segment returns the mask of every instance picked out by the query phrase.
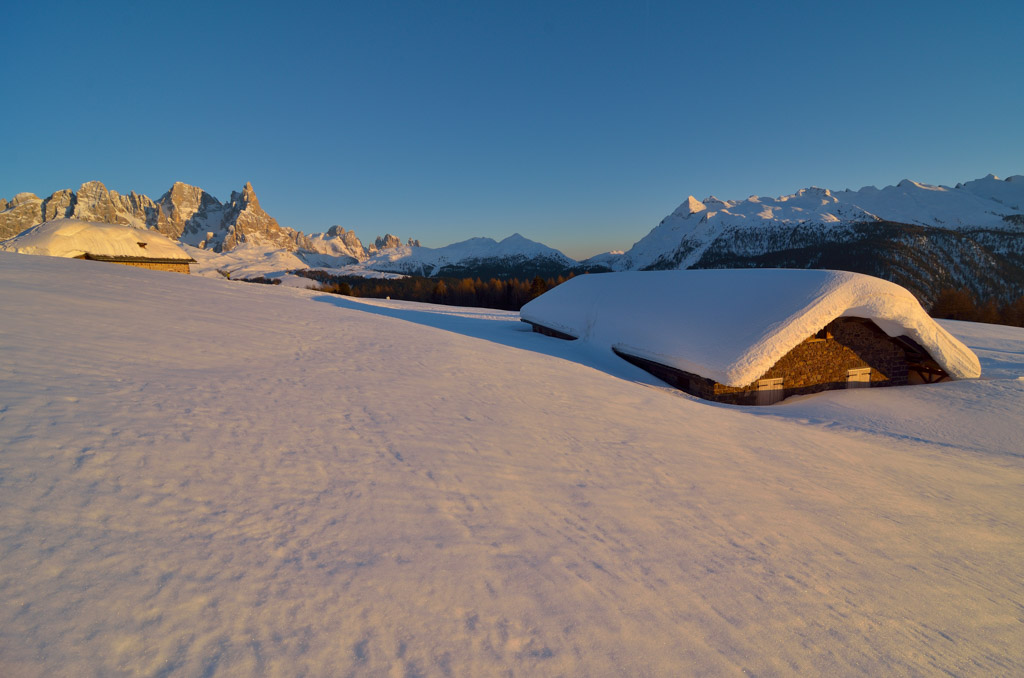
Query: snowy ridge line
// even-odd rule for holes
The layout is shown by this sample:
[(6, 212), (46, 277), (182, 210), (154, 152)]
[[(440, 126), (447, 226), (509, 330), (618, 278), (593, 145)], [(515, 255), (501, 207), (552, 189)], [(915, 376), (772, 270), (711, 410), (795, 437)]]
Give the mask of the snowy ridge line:
[(844, 230), (853, 224), (885, 221), (953, 230), (989, 228), (1024, 232), (1024, 176), (1016, 175), (1003, 180), (989, 174), (984, 178), (950, 187), (928, 185), (908, 180), (880, 189), (870, 186), (854, 191), (835, 191), (814, 187), (802, 189), (793, 194), (771, 198), (752, 196), (744, 200), (721, 200), (712, 196), (701, 201), (691, 196), (649, 233), (621, 255), (603, 253), (585, 261), (609, 265), (618, 270), (640, 269), (653, 265), (685, 243), (692, 254), (672, 267), (687, 267), (699, 259), (701, 246), (691, 243), (703, 243), (703, 248), (731, 231), (783, 229), (806, 225), (814, 226), (830, 237), (836, 229)]

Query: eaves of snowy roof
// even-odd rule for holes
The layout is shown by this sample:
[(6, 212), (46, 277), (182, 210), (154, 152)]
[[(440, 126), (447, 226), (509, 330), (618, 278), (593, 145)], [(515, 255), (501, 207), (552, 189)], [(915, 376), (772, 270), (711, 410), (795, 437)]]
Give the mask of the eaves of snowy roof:
[(178, 244), (156, 231), (136, 228), (131, 226), (89, 222), (72, 219), (58, 219), (43, 223), (0, 243), (0, 249), (21, 253), (75, 258), (82, 257), (104, 260), (125, 261), (141, 261), (155, 263), (190, 263), (194, 261)]
[(907, 289), (888, 281), (856, 273), (819, 270), (741, 269), (733, 270), (693, 270), (607, 273), (577, 276), (525, 305), (520, 312), (523, 320), (736, 387), (752, 384), (793, 348), (838, 317), (868, 318), (890, 337), (908, 336), (926, 349), (931, 357), (953, 378), (972, 378), (980, 376), (980, 364), (974, 353), (935, 322)]

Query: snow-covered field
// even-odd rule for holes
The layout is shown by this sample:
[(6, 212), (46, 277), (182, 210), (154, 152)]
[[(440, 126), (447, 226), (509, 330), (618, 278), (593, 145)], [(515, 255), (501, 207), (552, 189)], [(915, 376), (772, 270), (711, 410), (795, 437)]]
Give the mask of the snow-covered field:
[(594, 347), (532, 334), (516, 314), (386, 301), (360, 301), (308, 291), (141, 270), (94, 262), (0, 253), (0, 676), (343, 676), (1024, 675), (1024, 330), (943, 322), (982, 359), (982, 378), (938, 385), (828, 393), (758, 409), (712, 405), (661, 386), (646, 373)]

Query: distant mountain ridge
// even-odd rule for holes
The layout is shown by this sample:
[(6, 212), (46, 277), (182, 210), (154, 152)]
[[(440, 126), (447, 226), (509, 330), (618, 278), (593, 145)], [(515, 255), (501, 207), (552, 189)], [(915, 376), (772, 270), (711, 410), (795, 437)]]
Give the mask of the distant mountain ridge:
[[(418, 241), (385, 234), (366, 247), (353, 232), (335, 225), (326, 232), (309, 235), (280, 225), (262, 209), (250, 183), (224, 204), (200, 188), (179, 182), (156, 201), (133, 192), (123, 196), (96, 181), (84, 183), (77, 192), (66, 189), (42, 199), (28, 192), (0, 202), (0, 240), (44, 221), (64, 217), (151, 228), (185, 244), (219, 254), (235, 253), (228, 268), (245, 264), (246, 270), (271, 272), (272, 261), (363, 276), (375, 273), (457, 277), (546, 277), (591, 271), (705, 268), (829, 268), (870, 274), (904, 285), (928, 305), (943, 288), (966, 288), (980, 298), (1007, 301), (1024, 295), (1024, 175), (1003, 180), (990, 175), (949, 188), (905, 180), (892, 187), (837, 191), (813, 187), (775, 198), (752, 196), (745, 200), (697, 199), (692, 195), (626, 252), (609, 252), (577, 262), (557, 250), (515, 234), (500, 241), (480, 237), (438, 248), (420, 247)], [(288, 256), (268, 257), (268, 251), (288, 252)]]
[(691, 196), (627, 252), (601, 254), (583, 262), (619, 270), (642, 270), (763, 267), (831, 268), (871, 274), (899, 283), (929, 303), (943, 287), (966, 287), (982, 298), (1010, 299), (1024, 294), (1024, 175), (1001, 180), (990, 175), (952, 188), (904, 180), (895, 186), (835, 192), (814, 187), (776, 198), (751, 197), (741, 201), (721, 200), (712, 196), (701, 201)]
[(77, 191), (64, 189), (42, 199), (31, 193), (20, 193), (10, 200), (0, 199), (0, 241), (51, 219), (68, 218), (153, 229), (186, 245), (219, 253), (242, 251), (257, 253), (270, 249), (296, 253), (299, 262), (312, 267), (335, 268), (362, 263), (364, 269), (407, 274), (454, 275), (453, 271), (468, 272), (489, 269), (508, 275), (524, 270), (558, 274), (580, 266), (558, 251), (516, 235), (499, 243), (488, 238), (478, 238), (436, 249), (421, 247), (419, 241), (410, 238), (404, 243), (391, 233), (378, 237), (366, 248), (354, 232), (334, 225), (324, 233), (306, 234), (281, 225), (261, 208), (252, 185), (247, 182), (241, 192), (232, 192), (230, 201), (222, 203), (201, 188), (177, 182), (157, 200), (134, 192), (123, 196), (98, 181), (85, 182)]
[(381, 250), (361, 264), (371, 270), (434, 277), (511, 277), (556, 276), (570, 271), (581, 270), (580, 264), (559, 251), (526, 238), (517, 233), (498, 242), (490, 238), (478, 237), (439, 248), (399, 246)]
[(157, 200), (132, 192), (125, 196), (108, 189), (100, 181), (88, 181), (76, 191), (64, 189), (42, 199), (31, 193), (19, 193), (10, 201), (0, 198), (0, 239), (6, 239), (42, 222), (60, 218), (70, 218), (152, 229), (184, 244), (216, 252), (228, 252), (243, 244), (327, 255), (336, 258), (333, 264), (362, 261), (383, 247), (392, 247), (401, 244), (395, 236), (388, 234), (366, 249), (354, 233), (336, 225), (325, 233), (309, 235), (281, 225), (262, 209), (251, 183), (246, 183), (241, 192), (232, 192), (230, 200), (224, 204), (199, 187), (177, 182)]
[[(294, 253), (295, 257), (271, 257), (275, 261), (288, 261), (313, 268), (338, 268), (359, 265), (352, 273), (375, 271), (414, 275), (523, 277), (537, 275), (555, 275), (586, 269), (559, 251), (514, 234), (500, 242), (487, 238), (476, 238), (439, 248), (421, 247), (419, 241), (410, 238), (404, 243), (392, 233), (378, 237), (367, 248), (352, 231), (333, 225), (327, 232), (309, 235), (281, 225), (261, 208), (252, 185), (247, 183), (241, 192), (233, 192), (230, 201), (222, 203), (201, 188), (177, 181), (158, 201), (134, 192), (123, 196), (98, 181), (89, 181), (75, 191), (64, 189), (42, 199), (31, 193), (20, 193), (9, 201), (0, 198), (0, 239), (8, 238), (45, 221), (60, 218), (70, 218), (153, 229), (186, 245), (218, 253), (232, 252), (266, 258), (269, 249)], [(234, 256), (231, 266), (241, 266)]]
[(261, 208), (251, 184), (247, 183), (241, 192), (232, 192), (230, 201), (222, 203), (200, 188), (179, 182), (157, 200), (132, 192), (125, 196), (108, 189), (99, 180), (83, 183), (77, 192), (65, 188), (42, 200), (30, 192), (18, 194), (10, 201), (0, 199), (0, 238), (9, 238), (34, 225), (57, 218), (68, 218), (154, 229), (168, 237), (186, 244), (219, 252), (229, 250), (244, 242), (270, 245), (291, 250), (313, 246), (308, 236), (292, 229), (282, 227)]

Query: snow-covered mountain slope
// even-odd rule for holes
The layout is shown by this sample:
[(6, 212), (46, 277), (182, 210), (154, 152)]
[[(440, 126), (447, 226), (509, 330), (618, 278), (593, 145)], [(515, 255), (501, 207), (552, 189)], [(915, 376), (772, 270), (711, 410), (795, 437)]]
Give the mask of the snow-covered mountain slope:
[(525, 278), (539, 273), (544, 275), (554, 271), (558, 274), (578, 267), (578, 263), (559, 251), (523, 237), (518, 232), (498, 242), (490, 238), (478, 237), (439, 248), (433, 248), (402, 245), (381, 250), (362, 263), (361, 268), (378, 271), (386, 271), (425, 276), (453, 276), (474, 275), (479, 276), (515, 274)]
[[(327, 265), (340, 265), (364, 261), (368, 255), (366, 250), (355, 233), (335, 224), (325, 233), (318, 233), (310, 235), (307, 250), (310, 254), (322, 254), (332, 258)], [(310, 258), (311, 262), (320, 260), (315, 258)]]
[(760, 267), (839, 268), (882, 277), (912, 289), (922, 301), (931, 301), (942, 286), (968, 287), (984, 298), (1018, 296), (1024, 292), (1024, 176), (1014, 176), (1002, 181), (992, 175), (951, 188), (925, 185), (907, 180), (880, 190), (873, 187), (836, 192), (815, 187), (777, 198), (752, 197), (741, 201), (690, 198), (621, 256), (609, 253), (585, 261), (618, 270)]
[(499, 242), (489, 238), (475, 238), (441, 248), (435, 248), (389, 243), (380, 249), (374, 248), (368, 257), (364, 254), (359, 262), (346, 253), (340, 232), (318, 242), (324, 253), (305, 250), (290, 252), (265, 246), (251, 245), (240, 246), (226, 252), (216, 253), (189, 248), (189, 253), (201, 263), (192, 270), (201, 275), (209, 275), (219, 271), (230, 272), (233, 277), (280, 277), (288, 271), (313, 268), (344, 276), (373, 277), (400, 277), (406, 275), (437, 276), (509, 276), (558, 275), (579, 268), (577, 263), (560, 252), (515, 234)]
[(1019, 615), (1024, 592), (1024, 461), (1020, 447), (1024, 405), (1024, 330), (957, 323), (946, 326), (981, 358), (983, 378), (928, 386), (832, 392), (758, 410), (711, 405), (672, 391), (610, 353), (534, 334), (511, 313), (351, 298), (73, 260), (0, 253), (0, 499), (0, 666), (10, 676), (491, 675), (1021, 675), (1024, 671)]

